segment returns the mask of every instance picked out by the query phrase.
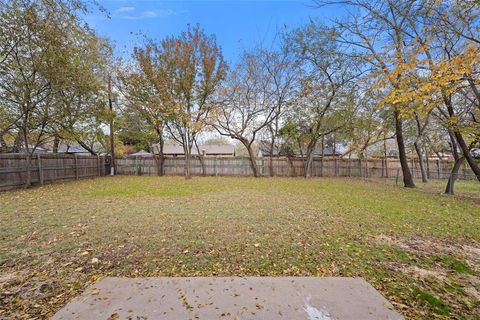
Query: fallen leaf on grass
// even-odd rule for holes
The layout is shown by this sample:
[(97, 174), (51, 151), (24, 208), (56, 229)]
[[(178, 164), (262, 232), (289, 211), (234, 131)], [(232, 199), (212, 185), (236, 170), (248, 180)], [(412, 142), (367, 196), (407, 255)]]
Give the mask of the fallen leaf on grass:
[(114, 320), (119, 319), (119, 315), (118, 313), (114, 313), (110, 315), (107, 319), (108, 320)]

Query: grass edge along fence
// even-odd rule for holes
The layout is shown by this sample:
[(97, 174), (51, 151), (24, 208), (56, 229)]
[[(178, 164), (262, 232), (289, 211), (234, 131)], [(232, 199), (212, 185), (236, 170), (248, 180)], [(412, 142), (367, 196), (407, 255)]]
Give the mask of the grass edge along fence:
[[(69, 154), (53, 154), (47, 153), (45, 154), (34, 154), (30, 160), (30, 173), (31, 185), (41, 185), (57, 181), (77, 180), (84, 178), (92, 178), (98, 176), (104, 176), (106, 172), (104, 156), (75, 155)], [(0, 191), (24, 187), (27, 179), (27, 161), (28, 157), (24, 154), (4, 154), (0, 153)]]
[[(399, 159), (382, 158), (360, 159), (347, 159), (328, 157), (314, 159), (310, 169), (310, 177), (351, 177), (374, 178), (402, 178), (402, 173)], [(199, 157), (191, 157), (191, 174), (198, 176), (253, 176), (249, 158), (245, 157), (205, 157), (202, 162)], [(276, 157), (271, 160), (268, 156), (256, 160), (257, 167), (261, 176), (271, 176), (273, 170), (273, 176), (294, 177), (305, 176), (304, 162), (302, 158), (288, 159), (284, 157)], [(160, 166), (158, 156), (156, 158), (148, 157), (125, 157), (116, 159), (116, 174), (143, 175), (159, 175)], [(454, 161), (431, 159), (425, 164), (429, 179), (449, 179)], [(164, 161), (163, 175), (184, 175), (185, 157), (166, 157)], [(456, 179), (474, 180), (475, 176), (467, 164), (463, 162)], [(411, 158), (408, 163), (414, 178), (421, 178), (420, 166), (417, 159)]]

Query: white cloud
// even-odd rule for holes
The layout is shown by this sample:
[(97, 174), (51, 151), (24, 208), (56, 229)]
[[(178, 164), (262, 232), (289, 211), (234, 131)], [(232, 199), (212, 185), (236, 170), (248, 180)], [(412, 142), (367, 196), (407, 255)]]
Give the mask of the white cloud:
[(118, 13), (130, 12), (135, 10), (135, 7), (121, 7), (117, 9), (116, 8), (115, 12)]
[(142, 14), (143, 18), (144, 17), (152, 18), (157, 17), (157, 12), (153, 11), (144, 11)]
[(149, 18), (162, 18), (171, 16), (175, 14), (174, 10), (168, 9), (163, 9), (159, 10), (155, 10), (145, 11), (138, 15), (129, 15), (121, 16), (121, 18), (132, 20), (135, 20)]

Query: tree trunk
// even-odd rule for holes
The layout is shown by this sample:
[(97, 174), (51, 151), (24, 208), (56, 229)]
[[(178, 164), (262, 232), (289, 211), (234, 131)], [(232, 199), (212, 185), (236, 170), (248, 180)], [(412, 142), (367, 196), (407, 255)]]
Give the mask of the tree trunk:
[[(164, 174), (164, 167), (165, 159), (163, 151), (164, 149), (163, 129), (163, 126), (158, 126), (157, 125), (156, 130), (159, 140), (159, 148), (158, 153), (159, 151), (159, 167), (160, 165), (159, 172), (156, 173), (160, 176), (163, 176)], [(152, 149), (152, 153), (154, 153), (153, 147)]]
[(201, 154), (200, 156), (199, 154), (199, 159), (201, 164), (202, 170), (202, 176), (206, 176), (206, 171), (205, 158), (203, 154)]
[(321, 144), (321, 175), (323, 178), (324, 166), (324, 161), (325, 149), (324, 151), (325, 145), (325, 135), (322, 135)]
[[(111, 164), (111, 168), (113, 168), (113, 174), (117, 173), (116, 172), (115, 150), (114, 131), (114, 118), (112, 114), (111, 113), (110, 118), (111, 116), (109, 125), (110, 133), (109, 137), (110, 139), (110, 146)], [(111, 77), (112, 76), (108, 75), (108, 103), (110, 112), (113, 113), (113, 107), (112, 92), (111, 81)]]
[(31, 184), (31, 156), (29, 152), (27, 152), (26, 155), (26, 179), (24, 187), (26, 188), (30, 186)]
[(199, 158), (202, 169), (202, 176), (206, 176), (206, 167), (204, 159), (204, 155), (199, 148), (195, 138), (194, 142)]
[(295, 177), (296, 176), (296, 172), (295, 168), (291, 155), (287, 153), (286, 158), (289, 165), (289, 171), (290, 169), (289, 176)]
[(25, 168), (26, 172), (26, 178), (24, 187), (26, 188), (30, 186), (31, 184), (31, 153), (30, 155), (28, 136), (26, 129), (24, 127), (23, 131), (25, 152), (26, 160), (26, 164)]
[(454, 167), (453, 167), (449, 178), (447, 184), (445, 191), (446, 194), (454, 195), (454, 184), (457, 178), (458, 172), (465, 158), (466, 157), (460, 157), (455, 160), (455, 162)]
[(164, 158), (163, 153), (159, 153), (159, 154), (157, 157), (154, 153), (153, 158), (154, 159), (156, 166), (156, 170), (157, 176), (163, 176), (164, 172)]
[(190, 166), (190, 162), (191, 154), (189, 147), (184, 144), (184, 152), (185, 158), (184, 169), (184, 173), (185, 179), (191, 179)]
[[(461, 150), (464, 157), (472, 170), (476, 176), (478, 181), (480, 181), (480, 168), (471, 154), (469, 149), (460, 131), (459, 131), (457, 127), (453, 128), (453, 133), (455, 137), (457, 143)], [(444, 96), (444, 102), (447, 108), (450, 118), (454, 118), (455, 114), (450, 98)]]
[(15, 136), (14, 143), (12, 148), (12, 152), (15, 153), (20, 153), (21, 151), (21, 134), (20, 132)]
[(4, 138), (4, 136), (5, 132), (0, 132), (0, 153), (4, 153), (8, 152), (8, 147)]
[(471, 154), (469, 149), (462, 135), (459, 131), (454, 131), (454, 134), (460, 148), (464, 157), (472, 170), (476, 176), (477, 179), (480, 183), (480, 168)]
[(57, 135), (55, 136), (54, 137), (52, 152), (54, 153), (58, 153), (59, 143), (60, 143), (60, 139)]
[(273, 164), (273, 159), (274, 147), (275, 141), (273, 137), (270, 144), (270, 150), (269, 169), (270, 175), (272, 178), (275, 174)]
[(249, 158), (250, 162), (254, 177), (259, 177), (259, 171), (256, 162), (256, 157), (250, 143), (242, 141), (242, 142), (247, 149), (249, 156)]
[(311, 176), (311, 170), (313, 158), (314, 150), (315, 152), (315, 147), (318, 141), (318, 139), (312, 138), (307, 147), (307, 151), (304, 166), (304, 171), (305, 169), (304, 175), (306, 179), (310, 178)]
[(159, 155), (158, 158), (154, 153), (153, 157), (154, 163), (155, 161), (156, 172), (157, 176), (160, 176), (160, 159)]
[(97, 155), (96, 152), (82, 141), (81, 140), (77, 140), (77, 141), (80, 145), (81, 146), (89, 152), (92, 154), (90, 155)]
[(411, 172), (408, 166), (408, 160), (406, 155), (406, 151), (404, 142), (403, 135), (402, 121), (399, 114), (398, 110), (395, 110), (394, 113), (395, 127), (396, 137), (398, 148), (400, 161), (403, 177), (404, 187), (411, 188), (416, 188), (412, 177)]
[(304, 171), (305, 169), (305, 177), (306, 179), (311, 178), (311, 170), (313, 158), (313, 153), (308, 152), (305, 161)]
[(159, 154), (160, 166), (160, 170), (159, 175), (162, 176), (164, 175), (164, 167), (165, 159), (163, 151), (164, 146), (164, 142), (163, 139), (162, 139), (159, 144)]
[(423, 183), (428, 183), (428, 178), (426, 173), (422, 151), (418, 141), (415, 141), (414, 144), (415, 150), (417, 154), (419, 160), (419, 164)]
[(164, 176), (165, 159), (165, 156), (163, 155), (163, 151), (162, 154), (159, 155), (160, 165), (160, 176)]
[(429, 152), (427, 148), (425, 146), (424, 150), (426, 159), (425, 164), (426, 162), (426, 173), (427, 179), (430, 179), (430, 161)]

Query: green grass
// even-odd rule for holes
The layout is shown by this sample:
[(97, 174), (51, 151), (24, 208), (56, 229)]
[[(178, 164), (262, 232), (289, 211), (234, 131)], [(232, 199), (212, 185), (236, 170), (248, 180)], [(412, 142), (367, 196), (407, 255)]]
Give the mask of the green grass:
[(438, 298), (427, 292), (424, 292), (418, 289), (415, 289), (416, 298), (421, 301), (427, 304), (432, 308), (435, 313), (442, 315), (448, 316), (450, 312), (449, 307)]
[[(476, 180), (457, 180), (455, 183), (455, 194), (458, 195), (480, 199), (480, 183)], [(442, 193), (444, 192), (448, 180), (432, 180), (425, 184), (420, 181), (417, 182), (418, 187), (424, 189), (431, 190)]]
[[(43, 317), (50, 316), (89, 284), (103, 276), (145, 276), (268, 275), (355, 276), (364, 277), (395, 305), (397, 309), (408, 318), (475, 319), (480, 313), (477, 297), (480, 287), (480, 205), (478, 201), (429, 193), (355, 179), (238, 178), (210, 177), (187, 181), (180, 177), (136, 177), (118, 176), (49, 185), (37, 188), (0, 193), (0, 290), (9, 293), (0, 297), (0, 317)], [(100, 261), (92, 264), (92, 258)]]
[[(465, 197), (476, 199), (480, 199), (480, 183), (476, 180), (458, 180), (455, 182), (454, 189), (455, 195)], [(422, 183), (421, 179), (415, 179), (415, 183), (418, 189), (426, 191), (436, 193), (444, 193), (448, 180), (446, 179), (431, 179), (426, 183)], [(390, 185), (395, 185), (402, 186), (402, 182), (401, 177), (398, 181), (394, 178), (382, 179), (378, 178), (373, 180)]]

